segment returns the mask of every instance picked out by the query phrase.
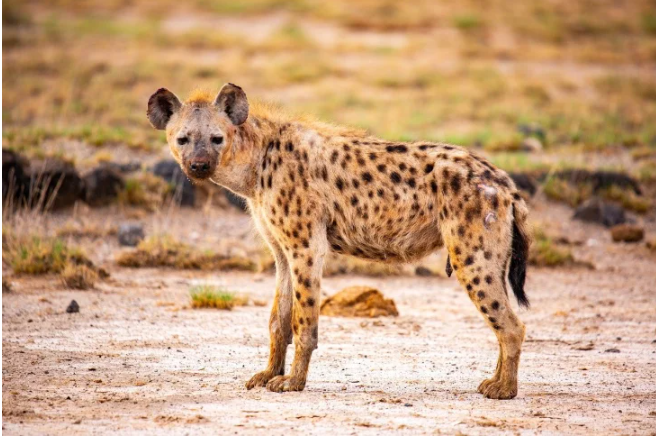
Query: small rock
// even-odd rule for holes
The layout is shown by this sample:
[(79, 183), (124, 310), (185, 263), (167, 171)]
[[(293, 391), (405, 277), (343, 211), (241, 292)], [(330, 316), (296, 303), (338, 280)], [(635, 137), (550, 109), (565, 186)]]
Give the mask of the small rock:
[(144, 229), (142, 224), (129, 222), (120, 224), (117, 235), (118, 239), (120, 245), (134, 247), (138, 245), (145, 237)]
[(114, 201), (125, 184), (124, 180), (118, 172), (107, 166), (101, 166), (88, 173), (83, 177), (85, 185), (84, 201), (89, 205), (94, 207), (108, 205)]
[(428, 277), (434, 276), (433, 272), (429, 269), (423, 266), (419, 266), (415, 268), (415, 273), (417, 276)]
[(543, 147), (542, 142), (538, 139), (534, 137), (531, 137), (524, 139), (521, 144), (521, 148), (523, 151), (532, 152), (538, 152), (542, 151)]
[(632, 243), (641, 241), (644, 237), (644, 228), (640, 226), (629, 224), (622, 224), (612, 227), (611, 232), (613, 241), (618, 242), (623, 242)]
[(602, 224), (608, 227), (611, 227), (620, 224), (626, 223), (627, 219), (626, 218), (624, 209), (620, 206), (616, 204), (604, 201), (596, 197), (588, 200), (581, 204), (575, 211), (573, 218), (587, 222)]
[(74, 300), (72, 300), (70, 304), (68, 306), (66, 310), (67, 313), (79, 313), (80, 308), (79, 307), (78, 303)]
[(359, 286), (355, 286), (344, 289), (331, 297), (327, 298), (321, 303), (320, 314), (328, 316), (363, 317), (398, 316), (398, 311), (393, 300), (384, 298), (381, 292), (374, 288)]
[(607, 353), (620, 353), (620, 350), (616, 348), (611, 348), (604, 351)]

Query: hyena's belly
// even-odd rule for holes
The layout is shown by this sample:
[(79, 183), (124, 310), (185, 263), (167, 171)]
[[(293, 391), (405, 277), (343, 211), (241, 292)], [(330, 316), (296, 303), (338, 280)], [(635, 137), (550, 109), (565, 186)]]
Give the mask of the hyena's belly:
[(370, 224), (360, 224), (356, 222), (349, 225), (332, 223), (328, 228), (328, 240), (334, 252), (372, 260), (392, 263), (412, 261), (427, 255), (444, 244), (437, 223), (432, 223), (411, 227), (407, 224), (403, 225), (389, 225), (385, 228)]

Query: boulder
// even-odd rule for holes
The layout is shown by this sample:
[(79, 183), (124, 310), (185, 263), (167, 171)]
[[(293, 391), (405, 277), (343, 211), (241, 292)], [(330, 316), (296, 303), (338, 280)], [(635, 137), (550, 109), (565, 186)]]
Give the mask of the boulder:
[(644, 228), (640, 226), (631, 224), (620, 224), (611, 228), (611, 234), (613, 241), (618, 242), (623, 242), (632, 243), (641, 241), (644, 237)]
[(105, 206), (115, 201), (120, 191), (125, 185), (123, 177), (116, 171), (110, 167), (106, 166), (101, 166), (88, 173), (83, 177), (85, 189), (84, 196), (84, 201), (91, 206)]
[(583, 202), (575, 211), (573, 218), (583, 221), (588, 222), (601, 224), (607, 227), (612, 227), (621, 224), (626, 223), (627, 219), (626, 218), (624, 209), (620, 206), (614, 203), (608, 202), (595, 197)]
[(537, 191), (537, 182), (531, 176), (526, 173), (509, 173), (509, 175), (513, 180), (518, 188), (519, 189), (524, 192), (531, 196), (535, 195)]
[(119, 225), (117, 235), (119, 244), (123, 246), (136, 247), (145, 237), (144, 229), (142, 224), (138, 223), (131, 222), (127, 222)]
[(7, 203), (10, 199), (14, 206), (26, 200), (29, 194), (29, 176), (27, 173), (29, 166), (29, 161), (19, 154), (10, 150), (2, 149), (2, 195), (3, 205), (7, 207)]
[(320, 314), (327, 316), (360, 317), (366, 317), (373, 318), (381, 316), (398, 316), (398, 311), (393, 300), (384, 298), (381, 292), (374, 288), (359, 286), (355, 286), (347, 288), (328, 298), (323, 301), (320, 308)]
[(49, 158), (39, 163), (32, 163), (30, 177), (30, 197), (32, 206), (37, 207), (56, 210), (72, 206), (74, 203), (82, 198), (84, 194), (84, 182), (72, 164), (56, 158)]
[(563, 180), (575, 185), (586, 184), (592, 185), (592, 189), (595, 194), (601, 190), (615, 186), (621, 188), (630, 190), (638, 195), (642, 194), (641, 188), (636, 180), (626, 174), (620, 172), (604, 171), (591, 171), (583, 169), (571, 169), (555, 172), (552, 177)]
[(182, 171), (178, 163), (173, 160), (163, 160), (154, 165), (152, 170), (153, 174), (160, 177), (170, 184), (172, 185), (173, 200), (180, 206), (195, 206), (195, 190), (192, 184)]

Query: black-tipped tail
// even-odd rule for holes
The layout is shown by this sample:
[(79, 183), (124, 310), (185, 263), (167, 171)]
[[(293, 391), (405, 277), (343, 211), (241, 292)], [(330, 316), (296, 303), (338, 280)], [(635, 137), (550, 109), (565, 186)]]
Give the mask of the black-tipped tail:
[(525, 212), (518, 213), (518, 207), (513, 204), (514, 214), (512, 238), (512, 253), (510, 262), (508, 275), (510, 284), (520, 306), (528, 307), (531, 306), (524, 290), (527, 264), (529, 256), (529, 249), (530, 241), (525, 229)]

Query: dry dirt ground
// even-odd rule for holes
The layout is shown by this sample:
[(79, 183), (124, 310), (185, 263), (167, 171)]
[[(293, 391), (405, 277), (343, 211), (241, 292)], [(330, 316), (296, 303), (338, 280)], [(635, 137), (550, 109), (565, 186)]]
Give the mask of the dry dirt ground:
[[(13, 278), (13, 293), (3, 293), (3, 434), (622, 434), (656, 435), (656, 258), (643, 245), (613, 244), (606, 229), (565, 221), (572, 211), (560, 205), (536, 204), (533, 214), (561, 227), (559, 232), (584, 243), (574, 249), (575, 257), (593, 262), (596, 269), (530, 269), (527, 290), (534, 306), (519, 313), (528, 329), (520, 371), (519, 397), (510, 401), (490, 401), (475, 392), (478, 383), (492, 374), (497, 355), (496, 340), (454, 279), (411, 277), (372, 278), (349, 276), (325, 278), (324, 290), (327, 295), (351, 285), (372, 285), (396, 301), (400, 317), (371, 319), (321, 317), (320, 345), (314, 356), (307, 387), (302, 393), (275, 394), (262, 389), (247, 391), (243, 383), (266, 364), (268, 307), (239, 307), (231, 311), (188, 309), (188, 286), (201, 281), (248, 293), (254, 299), (271, 301), (275, 278), (272, 274), (216, 273), (154, 269), (127, 269), (110, 266), (112, 278), (91, 292), (63, 290), (54, 277)], [(239, 213), (226, 216), (239, 234), (249, 230), (247, 218)], [(64, 313), (72, 298), (80, 304), (80, 314)], [(201, 234), (215, 223), (196, 223)]]

